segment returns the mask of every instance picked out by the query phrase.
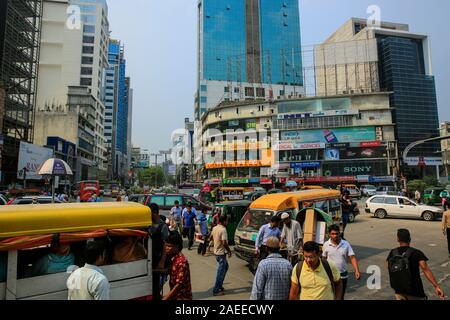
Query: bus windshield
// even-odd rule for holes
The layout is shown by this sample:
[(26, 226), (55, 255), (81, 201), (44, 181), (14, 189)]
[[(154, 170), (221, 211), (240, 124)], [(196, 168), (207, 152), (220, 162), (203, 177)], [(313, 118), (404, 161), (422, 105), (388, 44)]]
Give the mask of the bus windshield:
[(249, 210), (244, 216), (237, 228), (239, 231), (250, 232), (258, 232), (261, 227), (265, 224), (269, 223), (271, 219), (275, 212), (268, 210)]

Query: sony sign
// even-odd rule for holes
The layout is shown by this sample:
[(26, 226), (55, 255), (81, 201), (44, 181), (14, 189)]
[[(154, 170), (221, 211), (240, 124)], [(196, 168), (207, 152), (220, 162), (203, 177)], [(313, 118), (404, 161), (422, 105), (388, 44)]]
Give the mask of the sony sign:
[(344, 168), (344, 172), (347, 174), (368, 174), (372, 172), (372, 166), (349, 166)]

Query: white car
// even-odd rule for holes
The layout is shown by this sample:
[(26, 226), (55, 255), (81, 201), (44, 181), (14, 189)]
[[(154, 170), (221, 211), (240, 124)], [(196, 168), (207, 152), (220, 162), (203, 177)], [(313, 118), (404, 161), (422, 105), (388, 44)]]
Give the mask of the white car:
[(420, 218), (426, 221), (432, 221), (442, 217), (443, 211), (441, 208), (430, 206), (417, 204), (417, 203), (405, 197), (385, 195), (376, 195), (366, 201), (366, 213), (372, 214), (377, 218), (383, 219), (387, 217), (410, 218)]
[(360, 189), (362, 194), (362, 196), (366, 197), (370, 197), (376, 195), (377, 193), (377, 187), (376, 187), (372, 185), (362, 185)]

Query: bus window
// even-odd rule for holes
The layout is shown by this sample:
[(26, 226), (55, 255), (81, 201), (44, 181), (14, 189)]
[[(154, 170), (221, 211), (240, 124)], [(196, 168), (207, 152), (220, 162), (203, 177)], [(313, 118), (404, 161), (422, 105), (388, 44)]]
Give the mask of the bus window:
[(329, 205), (330, 209), (329, 213), (333, 218), (334, 219), (340, 219), (341, 213), (341, 203), (338, 199), (334, 199), (329, 201)]
[(314, 208), (320, 209), (321, 210), (327, 213), (329, 213), (329, 208), (328, 201), (322, 201), (318, 202), (315, 202), (314, 204)]

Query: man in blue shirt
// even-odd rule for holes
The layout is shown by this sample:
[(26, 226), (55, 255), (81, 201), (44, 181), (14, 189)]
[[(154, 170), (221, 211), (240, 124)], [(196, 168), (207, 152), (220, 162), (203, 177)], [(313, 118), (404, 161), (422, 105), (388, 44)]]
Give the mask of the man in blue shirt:
[(192, 247), (194, 243), (195, 231), (195, 222), (197, 219), (195, 208), (193, 208), (191, 203), (188, 203), (182, 214), (182, 221), (183, 229), (184, 227), (183, 233), (188, 236), (189, 241), (188, 246), (188, 250), (192, 250)]
[(255, 242), (256, 256), (259, 256), (260, 260), (264, 259), (268, 256), (267, 251), (266, 244), (268, 239), (272, 237), (277, 237), (280, 241), (281, 237), (281, 231), (279, 227), (281, 220), (280, 216), (273, 216), (270, 223), (262, 226), (259, 231), (257, 238)]
[(207, 208), (204, 208), (198, 215), (197, 217), (199, 229), (199, 233), (201, 234), (203, 243), (200, 243), (199, 247), (198, 248), (198, 254), (202, 254), (204, 257), (206, 254), (206, 250), (208, 246), (208, 231), (207, 220), (208, 220), (206, 216), (207, 212)]

